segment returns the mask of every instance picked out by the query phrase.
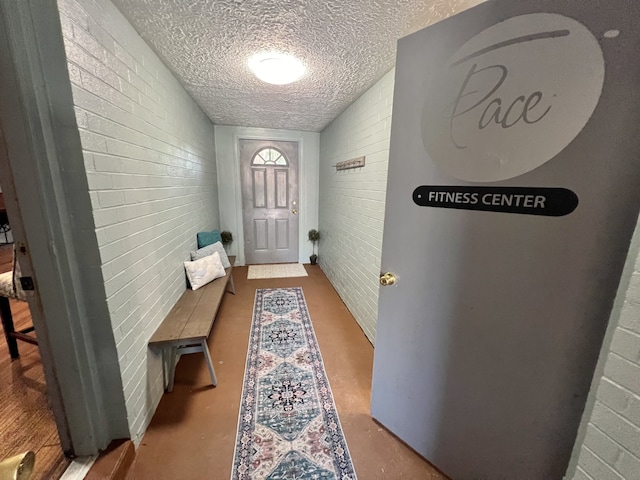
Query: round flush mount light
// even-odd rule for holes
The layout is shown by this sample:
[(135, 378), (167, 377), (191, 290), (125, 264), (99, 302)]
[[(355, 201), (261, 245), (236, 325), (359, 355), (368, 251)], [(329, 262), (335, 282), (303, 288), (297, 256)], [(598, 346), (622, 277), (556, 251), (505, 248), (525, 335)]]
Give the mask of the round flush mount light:
[(278, 85), (283, 85), (292, 83), (298, 80), (305, 74), (306, 70), (301, 61), (291, 55), (276, 53), (264, 53), (258, 54), (251, 57), (248, 62), (248, 66), (259, 79), (267, 83)]

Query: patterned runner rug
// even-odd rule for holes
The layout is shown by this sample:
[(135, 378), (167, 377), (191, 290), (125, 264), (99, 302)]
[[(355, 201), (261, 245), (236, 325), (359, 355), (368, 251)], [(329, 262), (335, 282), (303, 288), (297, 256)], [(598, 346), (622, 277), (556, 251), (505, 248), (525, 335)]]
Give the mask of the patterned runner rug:
[(247, 279), (281, 278), (294, 277), (299, 277), (308, 276), (304, 265), (300, 264), (265, 264), (261, 265), (249, 265)]
[(355, 480), (356, 476), (340, 423), (302, 290), (302, 288), (258, 289), (256, 293), (237, 434), (232, 476), (232, 480), (297, 480), (316, 479)]

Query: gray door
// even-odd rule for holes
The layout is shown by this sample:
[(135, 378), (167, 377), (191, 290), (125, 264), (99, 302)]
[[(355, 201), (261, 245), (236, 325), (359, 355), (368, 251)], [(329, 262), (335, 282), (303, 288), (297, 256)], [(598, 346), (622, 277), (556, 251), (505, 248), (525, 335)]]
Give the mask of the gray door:
[(395, 284), (380, 288), (371, 406), (373, 416), (452, 479), (561, 480), (567, 467), (639, 207), (640, 161), (640, 92), (637, 88), (639, 31), (634, 23), (640, 14), (638, 1), (511, 1), (491, 1), (400, 40), (398, 47), (381, 270), (395, 274)]
[(245, 244), (245, 260), (247, 264), (260, 264), (298, 262), (298, 182), (297, 177), (298, 155), (298, 143), (289, 141), (251, 140), (241, 138), (239, 145), (242, 174), (243, 209), (243, 224)]

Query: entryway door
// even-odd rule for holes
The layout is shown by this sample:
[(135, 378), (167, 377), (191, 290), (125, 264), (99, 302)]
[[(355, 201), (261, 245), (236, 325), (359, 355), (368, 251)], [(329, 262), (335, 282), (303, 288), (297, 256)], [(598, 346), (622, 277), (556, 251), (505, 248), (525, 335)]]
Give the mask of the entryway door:
[(243, 225), (245, 244), (245, 260), (247, 264), (289, 263), (298, 261), (298, 142), (246, 139), (239, 139), (239, 148), (242, 176)]
[[(638, 73), (638, 33), (628, 12), (637, 10), (637, 0), (620, 0), (607, 3), (535, 0), (520, 2), (498, 0), (484, 3), (398, 41), (382, 261), (382, 275), (376, 331), (371, 406), (372, 416), (453, 480), (561, 480), (567, 469), (631, 237), (638, 216), (640, 173), (640, 94), (632, 77)], [(553, 201), (554, 188), (575, 194), (580, 201), (574, 211), (560, 216), (546, 216), (543, 210), (506, 208), (517, 194), (537, 188), (546, 203)]]

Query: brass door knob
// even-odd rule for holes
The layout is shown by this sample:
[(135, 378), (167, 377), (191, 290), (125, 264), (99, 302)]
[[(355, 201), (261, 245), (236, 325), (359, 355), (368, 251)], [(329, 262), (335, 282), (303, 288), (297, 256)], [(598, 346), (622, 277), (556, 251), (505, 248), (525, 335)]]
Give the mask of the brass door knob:
[(297, 215), (298, 211), (295, 207), (293, 210), (292, 208), (292, 213), (295, 215)]
[(394, 274), (390, 272), (386, 272), (388, 273), (381, 274), (380, 277), (380, 284), (383, 286), (390, 286), (395, 284), (397, 279), (395, 275), (396, 274)]
[(0, 462), (0, 479), (5, 480), (28, 480), (32, 474), (35, 462), (35, 454), (31, 451), (29, 451), (4, 460)]

